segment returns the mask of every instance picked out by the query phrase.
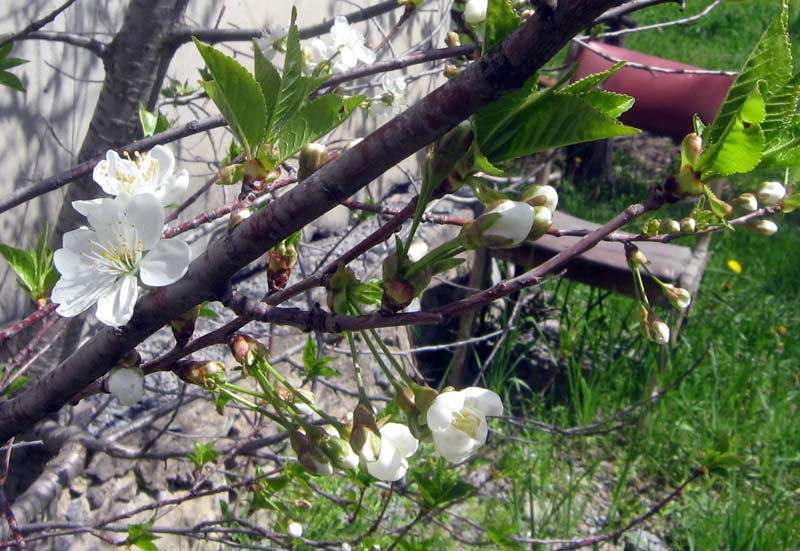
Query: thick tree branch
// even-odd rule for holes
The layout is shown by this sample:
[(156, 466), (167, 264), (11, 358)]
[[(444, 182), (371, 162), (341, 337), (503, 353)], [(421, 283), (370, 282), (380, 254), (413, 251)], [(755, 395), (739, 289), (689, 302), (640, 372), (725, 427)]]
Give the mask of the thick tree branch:
[[(482, 58), (454, 78), (315, 173), (303, 183), (277, 199), (235, 228), (223, 238), (211, 243), (207, 250), (193, 262), (184, 278), (172, 285), (158, 289), (143, 298), (129, 324), (123, 328), (102, 330), (60, 365), (31, 385), (16, 398), (0, 403), (0, 441), (5, 441), (50, 413), (57, 411), (75, 394), (116, 365), (123, 355), (165, 324), (201, 301), (220, 298), (229, 278), (238, 270), (366, 185), (385, 171), (439, 137), (480, 108), (519, 86), (564, 46), (569, 39), (607, 9), (618, 4), (618, 0), (562, 0), (557, 11), (548, 17), (533, 16), (492, 54)], [(498, 289), (489, 290), (499, 296), (536, 281), (539, 273), (535, 270)], [(591, 241), (588, 237), (579, 243)]]

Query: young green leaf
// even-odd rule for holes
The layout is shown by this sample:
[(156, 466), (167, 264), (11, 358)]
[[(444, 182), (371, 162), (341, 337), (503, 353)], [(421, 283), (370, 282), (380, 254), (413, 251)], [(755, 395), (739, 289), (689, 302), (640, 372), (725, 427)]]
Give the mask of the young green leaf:
[(217, 106), (234, 133), (250, 156), (264, 135), (266, 123), (266, 102), (259, 83), (245, 68), (232, 58), (194, 39), (195, 44), (208, 67), (213, 79), (201, 82), (202, 87)]
[(10, 42), (0, 49), (0, 85), (4, 85), (21, 92), (25, 92), (25, 87), (17, 76), (7, 70), (28, 62), (27, 60), (16, 58), (8, 57), (14, 46), (13, 42)]
[(521, 25), (521, 20), (513, 6), (510, 0), (492, 0), (488, 4), (483, 50), (484, 54), (492, 50)]
[(327, 365), (335, 359), (328, 357), (317, 358), (317, 348), (313, 338), (309, 335), (303, 350), (302, 359), (307, 378), (312, 379), (320, 376), (325, 377), (332, 376), (336, 376), (340, 374), (337, 370)]
[(304, 144), (315, 141), (337, 127), (345, 121), (359, 104), (364, 100), (364, 96), (356, 96), (344, 98), (336, 94), (328, 94), (318, 98), (301, 108), (285, 125), (277, 136), (277, 143), (279, 147), (281, 161), (290, 157), (300, 150)]
[(0, 254), (6, 260), (17, 275), (20, 285), (33, 294), (37, 287), (37, 278), (35, 256), (28, 251), (0, 244)]
[(202, 468), (205, 464), (213, 462), (221, 455), (221, 452), (214, 450), (214, 442), (203, 443), (195, 442), (193, 446), (193, 452), (188, 454), (187, 453), (187, 458), (191, 460), (197, 470), (198, 469)]
[(153, 521), (150, 522), (141, 524), (132, 524), (128, 526), (128, 536), (125, 542), (126, 546), (134, 546), (145, 551), (158, 551), (158, 547), (152, 542), (160, 537), (152, 533), (151, 529), (153, 525)]
[(266, 58), (255, 40), (253, 40), (254, 62), (254, 74), (264, 96), (266, 110), (265, 135), (268, 136), (279, 95), (281, 87), (281, 77), (278, 71), (268, 58)]

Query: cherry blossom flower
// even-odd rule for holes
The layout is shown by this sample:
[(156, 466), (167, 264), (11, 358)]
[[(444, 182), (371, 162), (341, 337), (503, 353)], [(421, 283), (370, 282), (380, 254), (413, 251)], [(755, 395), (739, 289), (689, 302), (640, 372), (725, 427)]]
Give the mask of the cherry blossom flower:
[(257, 44), (269, 61), (274, 59), (278, 52), (285, 52), (286, 48), (285, 39), (288, 35), (289, 27), (282, 24), (273, 24), (263, 29), (261, 38), (257, 40)]
[(435, 448), (447, 460), (456, 463), (464, 460), (487, 441), (488, 429), (486, 415), (495, 416), (503, 414), (503, 406), (499, 396), (493, 391), (477, 387), (469, 387), (459, 391), (452, 391), (439, 394), (426, 412), (427, 424), (431, 431)]
[(51, 294), (53, 302), (59, 304), (56, 312), (65, 317), (78, 315), (96, 303), (96, 316), (102, 323), (115, 327), (124, 325), (131, 319), (138, 294), (138, 279), (145, 285), (156, 287), (171, 284), (186, 274), (190, 258), (190, 247), (183, 241), (160, 239), (164, 223), (164, 210), (156, 196), (147, 193), (132, 196), (123, 193), (115, 198), (73, 202), (73, 207), (86, 217), (90, 225), (64, 234), (63, 247), (54, 253), (54, 265), (61, 275)]
[(374, 116), (378, 118), (395, 116), (401, 113), (407, 106), (406, 93), (407, 85), (405, 79), (402, 77), (393, 78), (388, 75), (384, 74), (381, 83), (383, 93), (380, 97), (374, 98), (371, 104), (371, 111)]
[(368, 473), (376, 478), (388, 482), (394, 482), (404, 477), (409, 467), (407, 459), (418, 450), (418, 441), (411, 433), (407, 426), (397, 423), (388, 423), (380, 428), (381, 443), (379, 456), (372, 461), (368, 461), (362, 454)]
[(305, 43), (303, 48), (305, 53), (306, 61), (304, 69), (306, 73), (311, 74), (323, 63), (331, 62), (330, 72), (335, 73), (343, 72), (356, 67), (360, 61), (366, 64), (373, 64), (376, 57), (375, 53), (366, 46), (364, 35), (353, 28), (344, 16), (337, 16), (334, 21), (329, 34), (324, 39), (315, 38)]
[(118, 367), (112, 370), (107, 379), (106, 384), (109, 393), (116, 397), (118, 401), (124, 405), (130, 406), (136, 404), (144, 395), (143, 373), (141, 369), (137, 368)]
[(468, 25), (473, 27), (478, 25), (486, 19), (488, 4), (488, 0), (468, 0), (463, 11), (465, 21)]
[(120, 157), (113, 149), (107, 152), (106, 159), (99, 162), (94, 168), (93, 179), (107, 194), (114, 196), (124, 193), (134, 196), (145, 193), (153, 194), (165, 206), (176, 202), (187, 189), (189, 181), (188, 173), (185, 169), (174, 175), (175, 161), (173, 153), (164, 145), (158, 145), (143, 155), (135, 152), (134, 159)]
[(461, 238), (467, 248), (472, 249), (481, 247), (500, 248), (510, 248), (518, 246), (527, 239), (534, 224), (536, 214), (534, 208), (523, 202), (504, 199), (491, 204), (477, 219), (464, 225), (461, 234)]

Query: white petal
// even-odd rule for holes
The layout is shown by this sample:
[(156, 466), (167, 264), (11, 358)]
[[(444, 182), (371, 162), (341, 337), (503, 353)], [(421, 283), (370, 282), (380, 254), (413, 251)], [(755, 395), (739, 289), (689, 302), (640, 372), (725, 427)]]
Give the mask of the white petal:
[(85, 201), (80, 203), (80, 207), (89, 224), (99, 235), (99, 239), (103, 240), (109, 235), (113, 235), (116, 230), (117, 223), (120, 216), (121, 207), (125, 204), (125, 200), (120, 201), (117, 199), (103, 198), (95, 202)]
[(132, 317), (138, 294), (138, 282), (134, 276), (125, 276), (119, 278), (111, 292), (100, 298), (97, 302), (96, 316), (98, 320), (107, 325), (117, 327), (125, 325)]
[(65, 317), (71, 317), (79, 314), (91, 307), (99, 298), (110, 291), (113, 287), (115, 279), (113, 276), (108, 276), (92, 273), (86, 277), (70, 278), (61, 277), (56, 284), (51, 293), (52, 302), (58, 304), (57, 313)]
[(380, 455), (377, 461), (367, 463), (366, 466), (370, 475), (380, 480), (391, 482), (401, 479), (405, 474), (408, 468), (408, 463), (390, 442), (382, 442)]
[[(138, 237), (142, 242), (142, 249), (148, 250), (154, 247), (159, 241), (163, 230), (164, 220), (164, 211), (160, 201), (155, 196), (148, 194), (141, 194), (133, 197), (130, 202), (125, 213), (125, 218), (132, 229), (135, 229)], [(130, 246), (136, 244), (129, 241)]]
[(364, 45), (360, 44), (353, 47), (353, 50), (359, 60), (366, 64), (371, 64), (375, 62), (376, 56), (375, 52), (370, 49)]
[(342, 47), (339, 53), (339, 60), (341, 64), (349, 68), (354, 68), (358, 63), (358, 57), (355, 51), (352, 48), (344, 46), (346, 47)]
[(112, 177), (112, 173), (115, 169), (117, 163), (120, 159), (116, 152), (109, 150), (106, 155), (106, 159), (99, 162), (93, 169), (93, 179), (101, 188), (106, 193), (112, 195), (116, 195), (119, 190), (118, 181)]
[(163, 184), (162, 190), (157, 195), (163, 205), (166, 206), (178, 202), (188, 188), (189, 182), (189, 177), (188, 173), (185, 169), (177, 174), (169, 177)]
[(437, 451), (447, 460), (456, 463), (461, 461), (470, 455), (474, 449), (478, 446), (477, 442), (467, 434), (450, 426), (448, 429), (439, 431), (432, 431), (434, 445)]
[(480, 412), (485, 416), (498, 416), (503, 414), (503, 406), (502, 401), (496, 393), (490, 390), (478, 387), (469, 387), (460, 391), (466, 398), (465, 403), (472, 408)]
[(382, 442), (389, 441), (403, 457), (408, 457), (412, 455), (417, 451), (419, 443), (417, 439), (412, 435), (410, 429), (405, 425), (398, 423), (386, 423), (380, 430)]
[(154, 187), (161, 185), (173, 174), (175, 163), (174, 156), (170, 149), (162, 145), (158, 145), (149, 151), (146, 157), (149, 162), (156, 162), (158, 166), (156, 167), (151, 183)]
[(134, 405), (141, 399), (144, 393), (143, 376), (142, 371), (137, 368), (115, 368), (110, 374), (106, 382), (107, 389), (113, 395), (124, 405)]
[(167, 285), (173, 283), (185, 275), (190, 261), (190, 246), (184, 242), (176, 239), (159, 240), (157, 245), (146, 255), (140, 265), (140, 275), (142, 282), (146, 285), (156, 287)]
[(427, 424), (431, 430), (442, 430), (450, 426), (453, 420), (453, 413), (461, 411), (464, 405), (465, 396), (458, 392), (445, 392), (437, 396), (428, 410), (427, 415)]
[(72, 205), (75, 210), (84, 216), (88, 216), (88, 212), (92, 211), (93, 209), (102, 208), (104, 198), (98, 198), (100, 199), (88, 200), (83, 200), (73, 201)]

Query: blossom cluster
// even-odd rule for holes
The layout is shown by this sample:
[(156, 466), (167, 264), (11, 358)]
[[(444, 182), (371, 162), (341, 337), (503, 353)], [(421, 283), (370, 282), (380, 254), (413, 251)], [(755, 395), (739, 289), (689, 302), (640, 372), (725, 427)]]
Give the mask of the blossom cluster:
[(72, 202), (73, 208), (86, 217), (88, 225), (66, 233), (63, 237), (63, 247), (54, 253), (54, 264), (61, 277), (54, 287), (51, 297), (60, 315), (68, 317), (78, 315), (96, 304), (96, 318), (104, 324), (115, 327), (125, 325), (131, 319), (138, 296), (140, 283), (149, 287), (165, 286), (178, 280), (186, 273), (190, 258), (190, 248), (184, 241), (161, 239), (165, 219), (164, 206), (174, 202), (188, 187), (188, 173), (184, 170), (175, 174), (175, 160), (171, 151), (163, 146), (157, 146), (145, 155), (137, 153), (134, 159), (120, 157), (115, 151), (109, 151), (105, 159), (96, 165), (92, 177), (102, 190), (114, 197)]
[[(298, 460), (308, 471), (318, 475), (331, 475), (334, 468), (353, 469), (359, 464), (374, 478), (388, 482), (394, 482), (404, 477), (409, 469), (409, 459), (418, 451), (421, 439), (432, 441), (437, 452), (448, 461), (457, 463), (466, 459), (486, 442), (488, 434), (487, 416), (497, 416), (503, 414), (503, 405), (498, 395), (492, 391), (476, 387), (471, 387), (458, 391), (447, 391), (437, 395), (419, 416), (419, 420), (411, 419), (409, 425), (396, 422), (387, 422), (379, 427), (375, 422), (373, 414), (363, 405), (357, 406), (352, 427), (344, 431), (350, 431), (350, 443), (345, 442), (333, 427), (328, 427), (316, 437), (316, 445), (314, 435), (293, 434), (292, 445), (298, 455)], [(435, 394), (432, 389), (424, 388), (430, 393)]]

